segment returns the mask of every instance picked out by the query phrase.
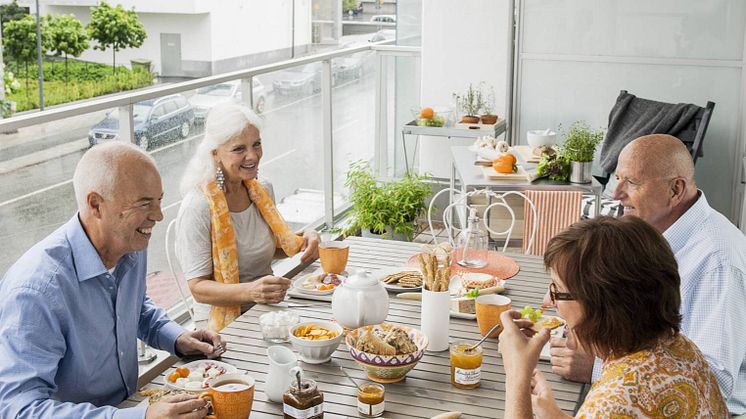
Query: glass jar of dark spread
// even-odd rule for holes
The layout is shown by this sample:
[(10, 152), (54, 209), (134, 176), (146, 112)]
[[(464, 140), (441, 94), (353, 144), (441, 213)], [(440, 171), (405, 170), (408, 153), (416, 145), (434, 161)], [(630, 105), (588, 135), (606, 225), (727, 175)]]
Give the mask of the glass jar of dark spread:
[(293, 383), (283, 395), (283, 411), (285, 419), (319, 419), (324, 417), (323, 410), (323, 395), (318, 389), (316, 382), (310, 379), (302, 379), (300, 382), (300, 390), (297, 383)]

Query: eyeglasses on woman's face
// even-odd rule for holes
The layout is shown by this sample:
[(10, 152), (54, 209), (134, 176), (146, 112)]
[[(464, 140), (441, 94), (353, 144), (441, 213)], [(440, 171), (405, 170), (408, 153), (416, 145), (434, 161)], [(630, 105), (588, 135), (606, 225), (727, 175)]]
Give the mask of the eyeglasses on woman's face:
[(556, 304), (557, 301), (570, 301), (575, 300), (570, 293), (562, 292), (558, 292), (555, 283), (551, 282), (549, 286), (549, 293), (552, 304)]

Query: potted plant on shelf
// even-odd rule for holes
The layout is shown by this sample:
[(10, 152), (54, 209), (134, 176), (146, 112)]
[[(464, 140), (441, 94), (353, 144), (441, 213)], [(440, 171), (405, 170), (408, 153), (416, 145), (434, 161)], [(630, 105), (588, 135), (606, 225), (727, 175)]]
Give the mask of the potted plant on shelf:
[(461, 95), (453, 92), (453, 96), (456, 102), (456, 107), (460, 110), (462, 117), (460, 122), (465, 123), (478, 123), (480, 119), (479, 116), (482, 108), (484, 104), (481, 90), (478, 88), (475, 89), (471, 83), (470, 83), (465, 93)]
[(577, 183), (591, 183), (591, 167), (597, 145), (603, 140), (604, 134), (603, 130), (593, 131), (587, 123), (583, 121), (576, 121), (570, 128), (564, 140), (562, 147), (562, 154), (566, 159), (570, 161), (570, 182)]
[(380, 182), (375, 178), (369, 165), (364, 161), (358, 161), (351, 164), (347, 175), (345, 184), (350, 190), (349, 200), (352, 204), (352, 215), (350, 224), (341, 231), (346, 235), (352, 235), (360, 231), (364, 237), (377, 237), (407, 240), (411, 240), (415, 231), (415, 218), (423, 213), (426, 208), (425, 200), (431, 193), (431, 188), (425, 181), (428, 177), (409, 173), (400, 179), (389, 182)]
[[(486, 95), (486, 97), (483, 101), (480, 120), (482, 124), (492, 125), (496, 123), (498, 118), (497, 114), (493, 114), (494, 105), (495, 101), (494, 90), (492, 86), (490, 86)], [(482, 85), (480, 83), (480, 91)]]

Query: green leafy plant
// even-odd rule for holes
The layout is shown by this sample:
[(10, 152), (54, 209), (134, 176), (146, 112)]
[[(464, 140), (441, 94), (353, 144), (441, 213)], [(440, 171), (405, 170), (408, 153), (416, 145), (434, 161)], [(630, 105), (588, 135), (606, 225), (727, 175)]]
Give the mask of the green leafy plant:
[[(111, 67), (107, 65), (101, 65), (99, 69), (92, 70), (100, 65), (90, 64), (90, 72), (85, 71), (86, 63), (71, 61), (70, 66), (71, 82), (64, 83), (64, 73), (60, 66), (47, 67), (48, 63), (43, 64), (45, 77), (44, 90), (45, 104), (50, 106), (94, 97), (106, 94), (129, 90), (152, 85), (153, 75), (145, 70), (130, 70), (125, 67), (120, 68), (115, 75), (111, 75)], [(18, 91), (6, 96), (10, 100), (17, 102), (17, 112), (38, 108), (38, 83), (32, 79), (28, 89), (22, 85)], [(71, 76), (77, 72), (88, 75), (88, 77), (78, 80), (75, 76)], [(33, 66), (34, 71), (37, 66)]]
[(89, 40), (87, 32), (81, 22), (74, 17), (73, 13), (68, 15), (60, 15), (51, 17), (49, 24), (50, 50), (53, 51), (55, 56), (60, 56), (64, 55), (65, 71), (65, 82), (68, 82), (68, 56), (79, 57), (85, 50), (89, 48)]
[(474, 88), (470, 82), (466, 91), (462, 94), (453, 93), (453, 97), (456, 102), (456, 107), (461, 111), (464, 116), (476, 116), (480, 115), (480, 112), (484, 105), (483, 95), (480, 87)]
[(583, 121), (576, 121), (571, 126), (564, 139), (562, 146), (562, 155), (567, 159), (571, 161), (584, 162), (589, 162), (593, 160), (594, 154), (597, 146), (604, 138), (603, 130), (593, 131), (587, 123)]
[[(18, 20), (29, 14), (29, 7), (22, 7), (17, 4), (17, 0), (13, 0), (12, 2), (5, 4), (0, 5), (0, 33), (3, 33), (3, 29), (6, 23), (11, 21)], [(4, 34), (2, 37), (4, 38)]]
[(428, 177), (414, 174), (407, 174), (400, 179), (390, 182), (380, 182), (374, 176), (368, 163), (364, 161), (358, 161), (352, 163), (346, 177), (345, 185), (351, 190), (349, 198), (352, 203), (352, 222), (342, 231), (346, 235), (351, 235), (362, 229), (368, 229), (377, 234), (385, 235), (389, 226), (393, 229), (393, 233), (405, 235), (411, 241), (415, 230), (414, 219), (426, 209), (425, 200), (431, 193), (431, 188), (425, 181)]
[(4, 70), (3, 72), (4, 88), (4, 92), (6, 96), (17, 92), (21, 87), (13, 72)]
[(481, 112), (481, 115), (493, 115), (494, 108), (495, 104), (495, 95), (493, 86), (486, 87), (480, 82), (480, 92), (484, 88), (486, 92), (484, 95)]
[(90, 38), (99, 42), (93, 48), (104, 51), (108, 48), (112, 48), (113, 66), (113, 71), (116, 72), (116, 52), (122, 49), (129, 48), (137, 48), (142, 45), (147, 36), (143, 24), (139, 21), (136, 13), (134, 9), (126, 10), (120, 5), (113, 7), (109, 6), (106, 2), (102, 2), (96, 7), (91, 10), (91, 20), (88, 26)]
[(539, 177), (547, 177), (551, 180), (556, 181), (566, 181), (569, 179), (570, 171), (570, 160), (564, 156), (553, 151), (550, 153), (544, 152), (541, 156), (540, 160), (537, 166), (537, 173)]
[(344, 14), (346, 14), (351, 10), (356, 9), (359, 5), (359, 1), (357, 0), (343, 0), (342, 3), (343, 10), (342, 10)]
[[(3, 32), (3, 45), (4, 49), (3, 53), (10, 61), (14, 62), (17, 70), (24, 65), (27, 91), (29, 84), (29, 73), (28, 69), (29, 65), (37, 60), (37, 48), (36, 21), (34, 17), (26, 14), (23, 18), (8, 22), (4, 25)], [(46, 53), (48, 44), (48, 18), (41, 18), (40, 25), (42, 40), (42, 54)]]

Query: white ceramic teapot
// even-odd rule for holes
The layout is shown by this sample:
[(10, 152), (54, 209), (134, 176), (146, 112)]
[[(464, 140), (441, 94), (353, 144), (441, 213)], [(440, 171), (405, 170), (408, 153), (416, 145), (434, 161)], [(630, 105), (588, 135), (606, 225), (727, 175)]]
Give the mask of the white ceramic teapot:
[(332, 310), (334, 318), (339, 324), (346, 328), (353, 329), (367, 325), (379, 324), (385, 321), (389, 307), (389, 299), (387, 291), (382, 284), (367, 272), (360, 270), (349, 276), (334, 292), (332, 299)]

